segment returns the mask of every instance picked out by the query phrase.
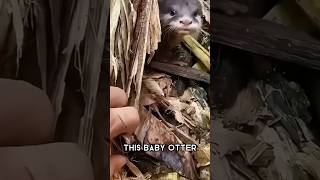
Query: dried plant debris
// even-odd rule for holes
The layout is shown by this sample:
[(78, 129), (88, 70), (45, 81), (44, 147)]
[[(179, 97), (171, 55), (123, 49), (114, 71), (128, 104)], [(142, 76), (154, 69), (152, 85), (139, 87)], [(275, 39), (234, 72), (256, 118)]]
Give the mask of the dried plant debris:
[(212, 158), (217, 166), (212, 176), (216, 179), (239, 180), (237, 179), (264, 180), (319, 179), (320, 155), (320, 147), (313, 142), (313, 137), (307, 125), (310, 121), (310, 116), (308, 112), (309, 101), (300, 86), (293, 82), (289, 82), (279, 74), (276, 74), (271, 81), (266, 82), (262, 81), (249, 83), (247, 87), (239, 93), (237, 100), (231, 108), (225, 110), (221, 116), (217, 116), (214, 120), (214, 136), (212, 148)]
[[(184, 85), (187, 84), (166, 74), (145, 70), (146, 60), (148, 63), (148, 54), (152, 58), (154, 51), (158, 49), (158, 44), (161, 39), (161, 29), (159, 17), (159, 13), (158, 0), (111, 0), (110, 5), (111, 12), (110, 13), (111, 20), (110, 29), (110, 62), (111, 84), (122, 87), (130, 98), (129, 104), (138, 108), (140, 116), (141, 122), (135, 133), (135, 137), (123, 137), (126, 143), (139, 145), (144, 144), (193, 144), (197, 145), (197, 151), (170, 151), (166, 149), (163, 151), (150, 151), (128, 152), (129, 162), (126, 169), (121, 174), (121, 179), (180, 179), (184, 178), (189, 179), (210, 179), (209, 167), (210, 165), (210, 147), (209, 143), (210, 129), (210, 113), (209, 106), (207, 102), (207, 92), (201, 87), (193, 84), (190, 88)], [(205, 0), (203, 4), (206, 12), (204, 18), (209, 25), (210, 19), (209, 7), (210, 1)], [(205, 48), (209, 51), (209, 33), (203, 30), (200, 42), (206, 42)]]
[(258, 92), (254, 87), (255, 83), (253, 82), (248, 84), (248, 88), (245, 89), (241, 91), (238, 95), (236, 100), (234, 104), (231, 108), (226, 110), (225, 113), (224, 121), (223, 122), (225, 127), (232, 127), (237, 128), (235, 127), (242, 128), (244, 125), (249, 126), (254, 126), (259, 119), (266, 119), (270, 118), (270, 119), (274, 118), (272, 113), (268, 111), (268, 109), (264, 107), (264, 104)]
[(206, 69), (206, 72), (209, 72), (210, 70), (210, 55), (209, 51), (208, 51), (190, 35), (186, 35), (188, 36), (184, 36), (183, 41), (186, 47), (192, 51), (194, 55), (198, 58), (201, 63), (202, 64), (203, 64)]
[[(128, 170), (124, 172), (126, 179), (148, 179), (148, 175), (152, 179), (161, 179), (169, 177), (175, 177), (175, 175), (180, 179), (183, 177), (189, 179), (210, 179), (209, 166), (210, 168), (210, 145), (208, 140), (210, 135), (209, 108), (207, 101), (207, 93), (203, 88), (195, 86), (186, 89), (181, 96), (177, 95), (175, 87), (172, 78), (168, 75), (160, 73), (147, 73), (143, 78), (140, 112), (142, 122), (136, 131), (136, 142), (130, 143), (147, 144), (193, 144), (197, 145), (197, 151), (186, 151), (182, 150), (176, 151), (170, 151), (166, 149), (162, 151), (133, 152), (129, 156), (130, 161)], [(200, 130), (205, 136), (198, 135), (196, 129)]]
[[(139, 128), (137, 133), (137, 137), (142, 140), (143, 144), (182, 144), (182, 141), (163, 123), (155, 116), (149, 111), (145, 111), (146, 115), (144, 120), (143, 118), (143, 124)], [(163, 151), (152, 151), (145, 153), (165, 163), (168, 167), (182, 175), (191, 179), (195, 179), (196, 175), (195, 164), (194, 166), (194, 161), (191, 156), (190, 152), (178, 151), (171, 151), (165, 150)]]
[(210, 0), (200, 0), (200, 3), (201, 1), (203, 8), (202, 6), (203, 10), (202, 8), (204, 18), (206, 19), (204, 20), (210, 24)]
[(117, 80), (121, 80), (121, 86), (125, 89), (127, 94), (130, 98), (130, 104), (137, 107), (139, 104), (141, 86), (145, 63), (147, 54), (152, 54), (158, 47), (158, 43), (160, 42), (161, 34), (160, 22), (159, 17), (159, 13), (153, 13), (159, 11), (157, 0), (148, 1), (144, 0), (140, 1), (136, 0), (111, 0), (111, 12), (110, 39), (111, 75), (114, 79), (111, 81), (113, 85), (117, 84)]

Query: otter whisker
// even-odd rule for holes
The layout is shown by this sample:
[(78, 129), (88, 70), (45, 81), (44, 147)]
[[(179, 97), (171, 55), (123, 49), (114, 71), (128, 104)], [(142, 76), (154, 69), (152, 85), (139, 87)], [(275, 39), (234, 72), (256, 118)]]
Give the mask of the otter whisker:
[(172, 31), (176, 28), (172, 26), (166, 26), (168, 27), (164, 29), (166, 30), (163, 31), (163, 36), (164, 40), (171, 32), (174, 32)]

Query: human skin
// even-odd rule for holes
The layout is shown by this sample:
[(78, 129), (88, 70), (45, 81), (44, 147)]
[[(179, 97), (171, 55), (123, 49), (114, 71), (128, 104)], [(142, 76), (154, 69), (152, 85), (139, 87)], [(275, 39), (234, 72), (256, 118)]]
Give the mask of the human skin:
[[(128, 99), (125, 93), (122, 89), (115, 87), (110, 87), (110, 138), (113, 139), (118, 136), (124, 134), (133, 134), (138, 125), (140, 121), (138, 112), (136, 108), (127, 106), (128, 100)], [(114, 179), (114, 178), (117, 173), (127, 162), (127, 161), (126, 157), (119, 155), (111, 155), (110, 158), (110, 179)]]
[(94, 180), (93, 170), (90, 159), (77, 144), (65, 142), (55, 142), (55, 134), (56, 120), (52, 106), (49, 98), (44, 91), (27, 82), (0, 78), (0, 88), (1, 86), (0, 100), (0, 180), (33, 180), (37, 179), (50, 180)]

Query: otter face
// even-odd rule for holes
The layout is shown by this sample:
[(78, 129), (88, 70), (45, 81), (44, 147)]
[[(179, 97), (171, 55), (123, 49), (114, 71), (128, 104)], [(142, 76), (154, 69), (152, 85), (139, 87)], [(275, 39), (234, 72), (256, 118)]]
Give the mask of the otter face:
[(201, 14), (202, 16), (201, 6), (200, 2), (197, 0), (159, 0), (160, 15), (160, 19), (162, 27), (164, 33), (169, 32), (174, 32), (183, 35), (192, 34), (197, 32), (200, 31), (202, 25)]

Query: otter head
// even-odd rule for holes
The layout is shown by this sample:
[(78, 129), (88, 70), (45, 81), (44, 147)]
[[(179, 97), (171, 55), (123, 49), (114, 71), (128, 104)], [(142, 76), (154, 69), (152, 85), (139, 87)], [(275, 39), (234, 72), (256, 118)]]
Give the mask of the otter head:
[(171, 32), (175, 33), (179, 35), (185, 35), (197, 33), (200, 31), (202, 24), (201, 15), (202, 17), (202, 12), (201, 5), (199, 1), (200, 0), (159, 0), (160, 18), (163, 34)]

